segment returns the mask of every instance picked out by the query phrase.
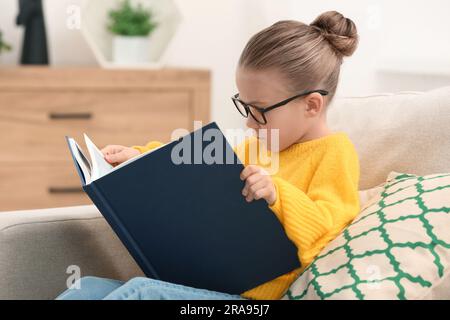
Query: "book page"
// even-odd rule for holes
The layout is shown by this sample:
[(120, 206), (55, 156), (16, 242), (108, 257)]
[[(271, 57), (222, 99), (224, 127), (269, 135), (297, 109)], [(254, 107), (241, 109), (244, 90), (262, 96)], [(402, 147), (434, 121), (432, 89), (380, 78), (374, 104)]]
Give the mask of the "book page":
[(107, 174), (112, 171), (114, 167), (105, 160), (103, 154), (97, 147), (90, 139), (85, 133), (84, 135), (85, 141), (91, 160), (92, 164), (91, 181), (93, 181)]
[(84, 178), (86, 184), (89, 184), (91, 180), (91, 168), (92, 168), (91, 164), (87, 158), (84, 154), (82, 150), (73, 138), (69, 138), (68, 141), (69, 141), (69, 145), (74, 156), (83, 174)]

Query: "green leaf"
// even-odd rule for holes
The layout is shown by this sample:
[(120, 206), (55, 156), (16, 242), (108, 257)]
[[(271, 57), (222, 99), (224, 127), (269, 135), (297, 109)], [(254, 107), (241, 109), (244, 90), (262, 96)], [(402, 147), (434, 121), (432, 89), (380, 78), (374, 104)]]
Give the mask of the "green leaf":
[(11, 46), (3, 41), (3, 34), (0, 30), (0, 55), (2, 52), (6, 52), (11, 50), (12, 48)]
[(154, 19), (154, 14), (150, 9), (146, 9), (140, 4), (134, 7), (131, 5), (129, 0), (124, 0), (120, 5), (118, 9), (109, 11), (108, 15), (109, 19), (108, 30), (117, 35), (128, 36), (148, 36), (155, 30), (158, 24)]

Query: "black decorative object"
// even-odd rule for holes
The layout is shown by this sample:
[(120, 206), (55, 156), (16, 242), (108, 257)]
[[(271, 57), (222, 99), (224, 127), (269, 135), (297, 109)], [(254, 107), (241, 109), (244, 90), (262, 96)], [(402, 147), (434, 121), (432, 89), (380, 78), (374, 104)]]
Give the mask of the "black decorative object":
[(42, 0), (19, 0), (19, 13), (17, 17), (16, 23), (25, 27), (24, 38), (21, 57), (21, 64), (40, 64), (45, 65), (49, 64), (47, 45), (47, 41), (42, 4)]

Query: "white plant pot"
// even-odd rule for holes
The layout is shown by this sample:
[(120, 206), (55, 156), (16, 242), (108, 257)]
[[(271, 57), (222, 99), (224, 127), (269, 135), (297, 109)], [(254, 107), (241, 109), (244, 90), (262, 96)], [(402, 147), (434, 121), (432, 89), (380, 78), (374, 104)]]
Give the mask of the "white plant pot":
[(134, 65), (139, 64), (146, 63), (150, 62), (150, 37), (132, 36), (114, 36), (113, 41), (113, 63), (120, 65)]

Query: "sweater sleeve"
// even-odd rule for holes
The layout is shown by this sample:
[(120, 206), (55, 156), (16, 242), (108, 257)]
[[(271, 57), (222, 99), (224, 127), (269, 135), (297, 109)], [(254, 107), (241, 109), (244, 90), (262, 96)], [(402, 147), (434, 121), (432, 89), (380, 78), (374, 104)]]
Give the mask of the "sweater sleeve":
[(279, 177), (273, 177), (277, 195), (276, 201), (269, 207), (276, 215), (284, 227), (286, 233), (298, 248), (300, 261), (304, 264), (309, 264), (325, 245), (335, 237), (348, 223), (352, 221), (359, 211), (358, 183), (359, 179), (359, 164), (356, 152), (347, 151), (326, 155), (320, 161), (306, 192), (285, 180)]
[(162, 145), (163, 145), (163, 143), (158, 141), (150, 141), (144, 146), (133, 146), (131, 147), (137, 150), (141, 153), (143, 153), (149, 151), (158, 147)]

